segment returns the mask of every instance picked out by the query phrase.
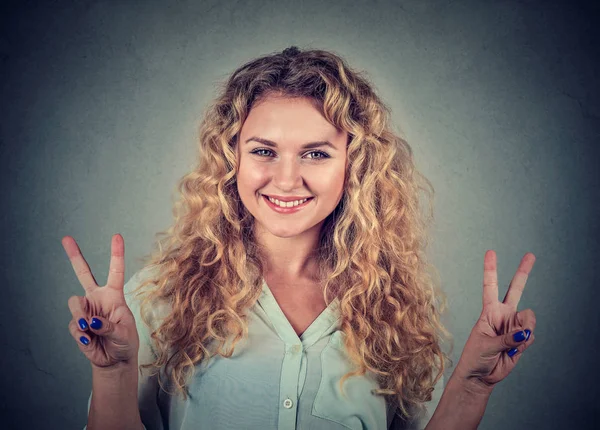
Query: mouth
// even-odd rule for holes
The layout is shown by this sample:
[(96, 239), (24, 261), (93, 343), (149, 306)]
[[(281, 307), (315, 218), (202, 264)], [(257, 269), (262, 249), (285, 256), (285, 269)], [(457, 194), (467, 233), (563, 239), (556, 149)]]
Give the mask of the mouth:
[(287, 213), (294, 212), (307, 206), (315, 198), (313, 197), (307, 198), (307, 200), (295, 206), (283, 207), (275, 203), (270, 200), (269, 196), (260, 194), (269, 207), (280, 213)]

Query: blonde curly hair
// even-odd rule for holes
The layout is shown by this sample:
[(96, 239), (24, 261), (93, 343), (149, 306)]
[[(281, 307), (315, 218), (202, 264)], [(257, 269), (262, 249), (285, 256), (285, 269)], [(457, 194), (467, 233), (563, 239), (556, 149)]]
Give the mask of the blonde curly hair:
[[(406, 141), (390, 130), (390, 110), (379, 98), (362, 72), (353, 71), (339, 55), (323, 50), (302, 50), (292, 47), (281, 52), (254, 59), (237, 69), (219, 90), (219, 95), (209, 107), (201, 123), (197, 167), (179, 180), (178, 189), (181, 196), (173, 208), (174, 223), (167, 231), (157, 233), (155, 249), (142, 260), (155, 271), (135, 289), (142, 296), (141, 314), (145, 324), (150, 326), (150, 311), (158, 303), (167, 303), (170, 312), (152, 332), (157, 361), (139, 367), (152, 369), (153, 374), (164, 372), (183, 399), (187, 398), (187, 382), (197, 364), (217, 354), (230, 358), (237, 342), (248, 334), (247, 315), (261, 293), (264, 255), (254, 240), (253, 227), (254, 219), (241, 202), (236, 185), (237, 159), (235, 150), (242, 126), (254, 103), (271, 94), (309, 98), (332, 125), (348, 132), (347, 163), (343, 196), (335, 210), (325, 219), (316, 251), (326, 304), (337, 296), (347, 354), (357, 368), (342, 377), (339, 383), (343, 393), (343, 381), (352, 376), (364, 375), (368, 369), (376, 375), (381, 388), (372, 392), (396, 404), (405, 417), (413, 417), (412, 408), (422, 411), (422, 404), (430, 400), (433, 387), (442, 376), (449, 357), (441, 348), (442, 337), (451, 337), (439, 319), (447, 301), (439, 287), (435, 269), (426, 260), (425, 249), (428, 244), (427, 226), (433, 218), (433, 185), (415, 169), (412, 150)], [(428, 214), (421, 211), (420, 191), (430, 197)], [(229, 350), (223, 347), (233, 337)], [(159, 385), (165, 390), (159, 374)]]

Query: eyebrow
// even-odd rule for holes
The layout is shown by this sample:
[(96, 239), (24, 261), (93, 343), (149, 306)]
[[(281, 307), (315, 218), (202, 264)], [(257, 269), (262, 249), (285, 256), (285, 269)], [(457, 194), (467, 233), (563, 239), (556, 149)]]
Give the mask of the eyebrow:
[[(310, 142), (303, 145), (300, 149), (310, 149), (319, 147), (324, 146), (328, 146), (334, 150), (338, 150), (331, 142), (327, 141), (316, 141), (314, 142)], [(277, 147), (277, 143), (273, 141), (259, 137), (253, 136), (246, 140), (245, 143), (249, 143), (251, 141), (255, 141), (264, 144), (264, 145), (276, 148)]]

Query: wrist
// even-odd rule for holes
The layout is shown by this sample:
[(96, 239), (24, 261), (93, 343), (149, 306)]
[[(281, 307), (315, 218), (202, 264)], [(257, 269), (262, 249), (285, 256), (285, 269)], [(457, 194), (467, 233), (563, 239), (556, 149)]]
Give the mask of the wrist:
[(451, 376), (448, 385), (451, 382), (467, 396), (470, 396), (482, 398), (489, 398), (493, 390), (494, 385), (486, 383), (485, 381), (480, 378), (462, 370), (461, 366), (457, 366)]
[(489, 398), (491, 394), (492, 388), (476, 381), (461, 372), (461, 368), (457, 367), (449, 379), (446, 385), (439, 403), (425, 430), (476, 430), (484, 414)]
[(137, 360), (131, 360), (126, 362), (124, 361), (118, 363), (114, 365), (102, 367), (91, 363), (92, 370), (92, 374), (97, 377), (102, 378), (111, 379), (116, 377), (119, 378), (126, 374), (137, 373), (138, 367)]

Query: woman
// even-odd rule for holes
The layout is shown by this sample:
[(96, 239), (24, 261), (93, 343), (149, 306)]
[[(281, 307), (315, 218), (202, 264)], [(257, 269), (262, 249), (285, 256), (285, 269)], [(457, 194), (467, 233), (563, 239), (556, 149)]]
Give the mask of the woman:
[(62, 243), (87, 294), (68, 299), (73, 318), (69, 329), (92, 366), (93, 384), (88, 420), (89, 428), (141, 428), (374, 429), (397, 428), (458, 429), (477, 428), (494, 385), (511, 372), (523, 352), (534, 340), (535, 317), (531, 310), (516, 312), (517, 304), (535, 258), (530, 252), (524, 257), (503, 302), (498, 301), (495, 252), (489, 250), (484, 257), (483, 311), (467, 342), (457, 366), (444, 388), (441, 383), (448, 356), (441, 348), (442, 337), (448, 334), (440, 322), (443, 301), (425, 258), (426, 222), (419, 203), (420, 191), (431, 191), (429, 182), (415, 170), (410, 145), (389, 130), (389, 112), (364, 77), (331, 52), (293, 48), (251, 61), (234, 72), (201, 123), (199, 165), (179, 182), (182, 198), (175, 208), (176, 219), (145, 266), (124, 287), (124, 242), (120, 235), (113, 236), (108, 286), (99, 289), (74, 239), (66, 235)]

